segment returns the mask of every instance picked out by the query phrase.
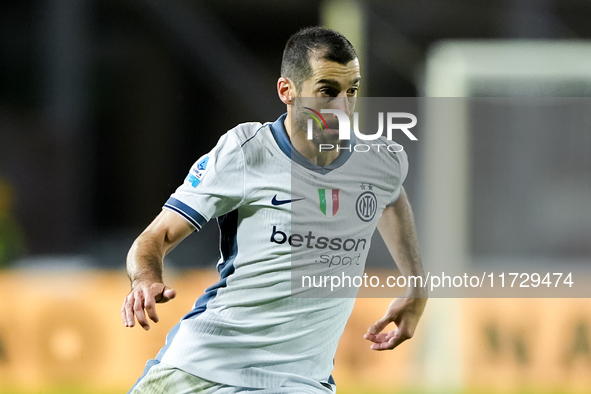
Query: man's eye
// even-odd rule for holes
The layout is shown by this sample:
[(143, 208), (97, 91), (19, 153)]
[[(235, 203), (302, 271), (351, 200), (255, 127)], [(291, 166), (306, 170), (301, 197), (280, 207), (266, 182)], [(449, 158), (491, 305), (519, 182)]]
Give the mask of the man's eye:
[(354, 95), (358, 92), (358, 88), (356, 87), (354, 88), (349, 89), (348, 94), (350, 95)]
[(329, 88), (322, 88), (321, 90), (320, 88), (320, 93), (325, 96), (335, 96), (339, 93), (336, 93), (335, 89)]

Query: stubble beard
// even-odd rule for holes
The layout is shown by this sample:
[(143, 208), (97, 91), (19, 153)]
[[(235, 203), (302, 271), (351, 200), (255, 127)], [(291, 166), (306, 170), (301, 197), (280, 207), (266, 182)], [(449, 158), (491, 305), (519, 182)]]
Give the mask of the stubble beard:
[[(302, 98), (298, 96), (295, 101), (294, 109), (296, 114), (295, 119), (296, 125), (299, 129), (307, 138), (308, 120), (312, 120), (312, 141), (319, 149), (321, 144), (324, 145), (333, 145), (335, 150), (340, 143), (338, 134), (329, 134), (321, 129), (318, 123), (309, 116), (304, 113), (304, 109), (302, 105)], [(323, 149), (325, 152), (327, 149)]]

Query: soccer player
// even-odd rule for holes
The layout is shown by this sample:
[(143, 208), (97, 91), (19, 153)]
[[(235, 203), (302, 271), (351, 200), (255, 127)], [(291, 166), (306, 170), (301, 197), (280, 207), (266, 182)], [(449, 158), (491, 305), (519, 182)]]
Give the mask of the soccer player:
[[(135, 241), (128, 254), (127, 267), (132, 289), (124, 301), (121, 311), (124, 326), (133, 327), (136, 320), (146, 331), (158, 318), (155, 305), (175, 298), (176, 291), (165, 285), (162, 274), (164, 256), (190, 234), (216, 217), (220, 230), (219, 282), (208, 288), (193, 307), (169, 333), (165, 345), (154, 360), (149, 360), (143, 374), (130, 393), (237, 393), (254, 391), (262, 393), (329, 393), (337, 391), (331, 375), (337, 345), (353, 306), (353, 297), (306, 297), (304, 286), (292, 286), (292, 271), (294, 260), (311, 274), (336, 265), (346, 274), (362, 272), (372, 235), (377, 227), (403, 275), (423, 275), (411, 209), (402, 185), (408, 170), (406, 153), (386, 151), (370, 155), (351, 149), (356, 140), (339, 141), (337, 118), (325, 114), (326, 128), (314, 125), (312, 139), (307, 138), (307, 113), (315, 108), (303, 107), (306, 96), (350, 114), (361, 80), (359, 64), (354, 48), (344, 36), (329, 29), (314, 27), (301, 30), (290, 38), (285, 48), (277, 88), (279, 97), (288, 110), (273, 123), (247, 123), (239, 125), (222, 136), (211, 152), (197, 160), (183, 183), (164, 205), (163, 210)], [(394, 299), (382, 318), (369, 328), (365, 336), (374, 350), (391, 350), (413, 335), (426, 303), (426, 292), (419, 288), (409, 288), (405, 297)], [(337, 146), (341, 149), (318, 149), (321, 144)], [(392, 321), (397, 327), (389, 332), (382, 332)]]

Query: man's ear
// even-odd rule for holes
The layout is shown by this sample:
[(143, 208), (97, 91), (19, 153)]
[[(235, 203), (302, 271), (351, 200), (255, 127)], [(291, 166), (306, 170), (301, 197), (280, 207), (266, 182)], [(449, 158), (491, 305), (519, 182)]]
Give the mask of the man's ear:
[(279, 97), (283, 103), (287, 105), (291, 105), (293, 100), (296, 96), (295, 86), (293, 85), (292, 81), (285, 77), (279, 77), (277, 84), (277, 89)]

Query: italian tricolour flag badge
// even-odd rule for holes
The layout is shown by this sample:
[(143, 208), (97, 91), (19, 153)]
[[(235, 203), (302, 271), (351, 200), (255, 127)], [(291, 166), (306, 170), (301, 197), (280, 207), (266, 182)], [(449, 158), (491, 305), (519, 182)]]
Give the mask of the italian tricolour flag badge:
[(323, 214), (328, 217), (333, 217), (337, 212), (339, 208), (339, 189), (318, 189), (319, 199), (320, 205), (320, 209)]

